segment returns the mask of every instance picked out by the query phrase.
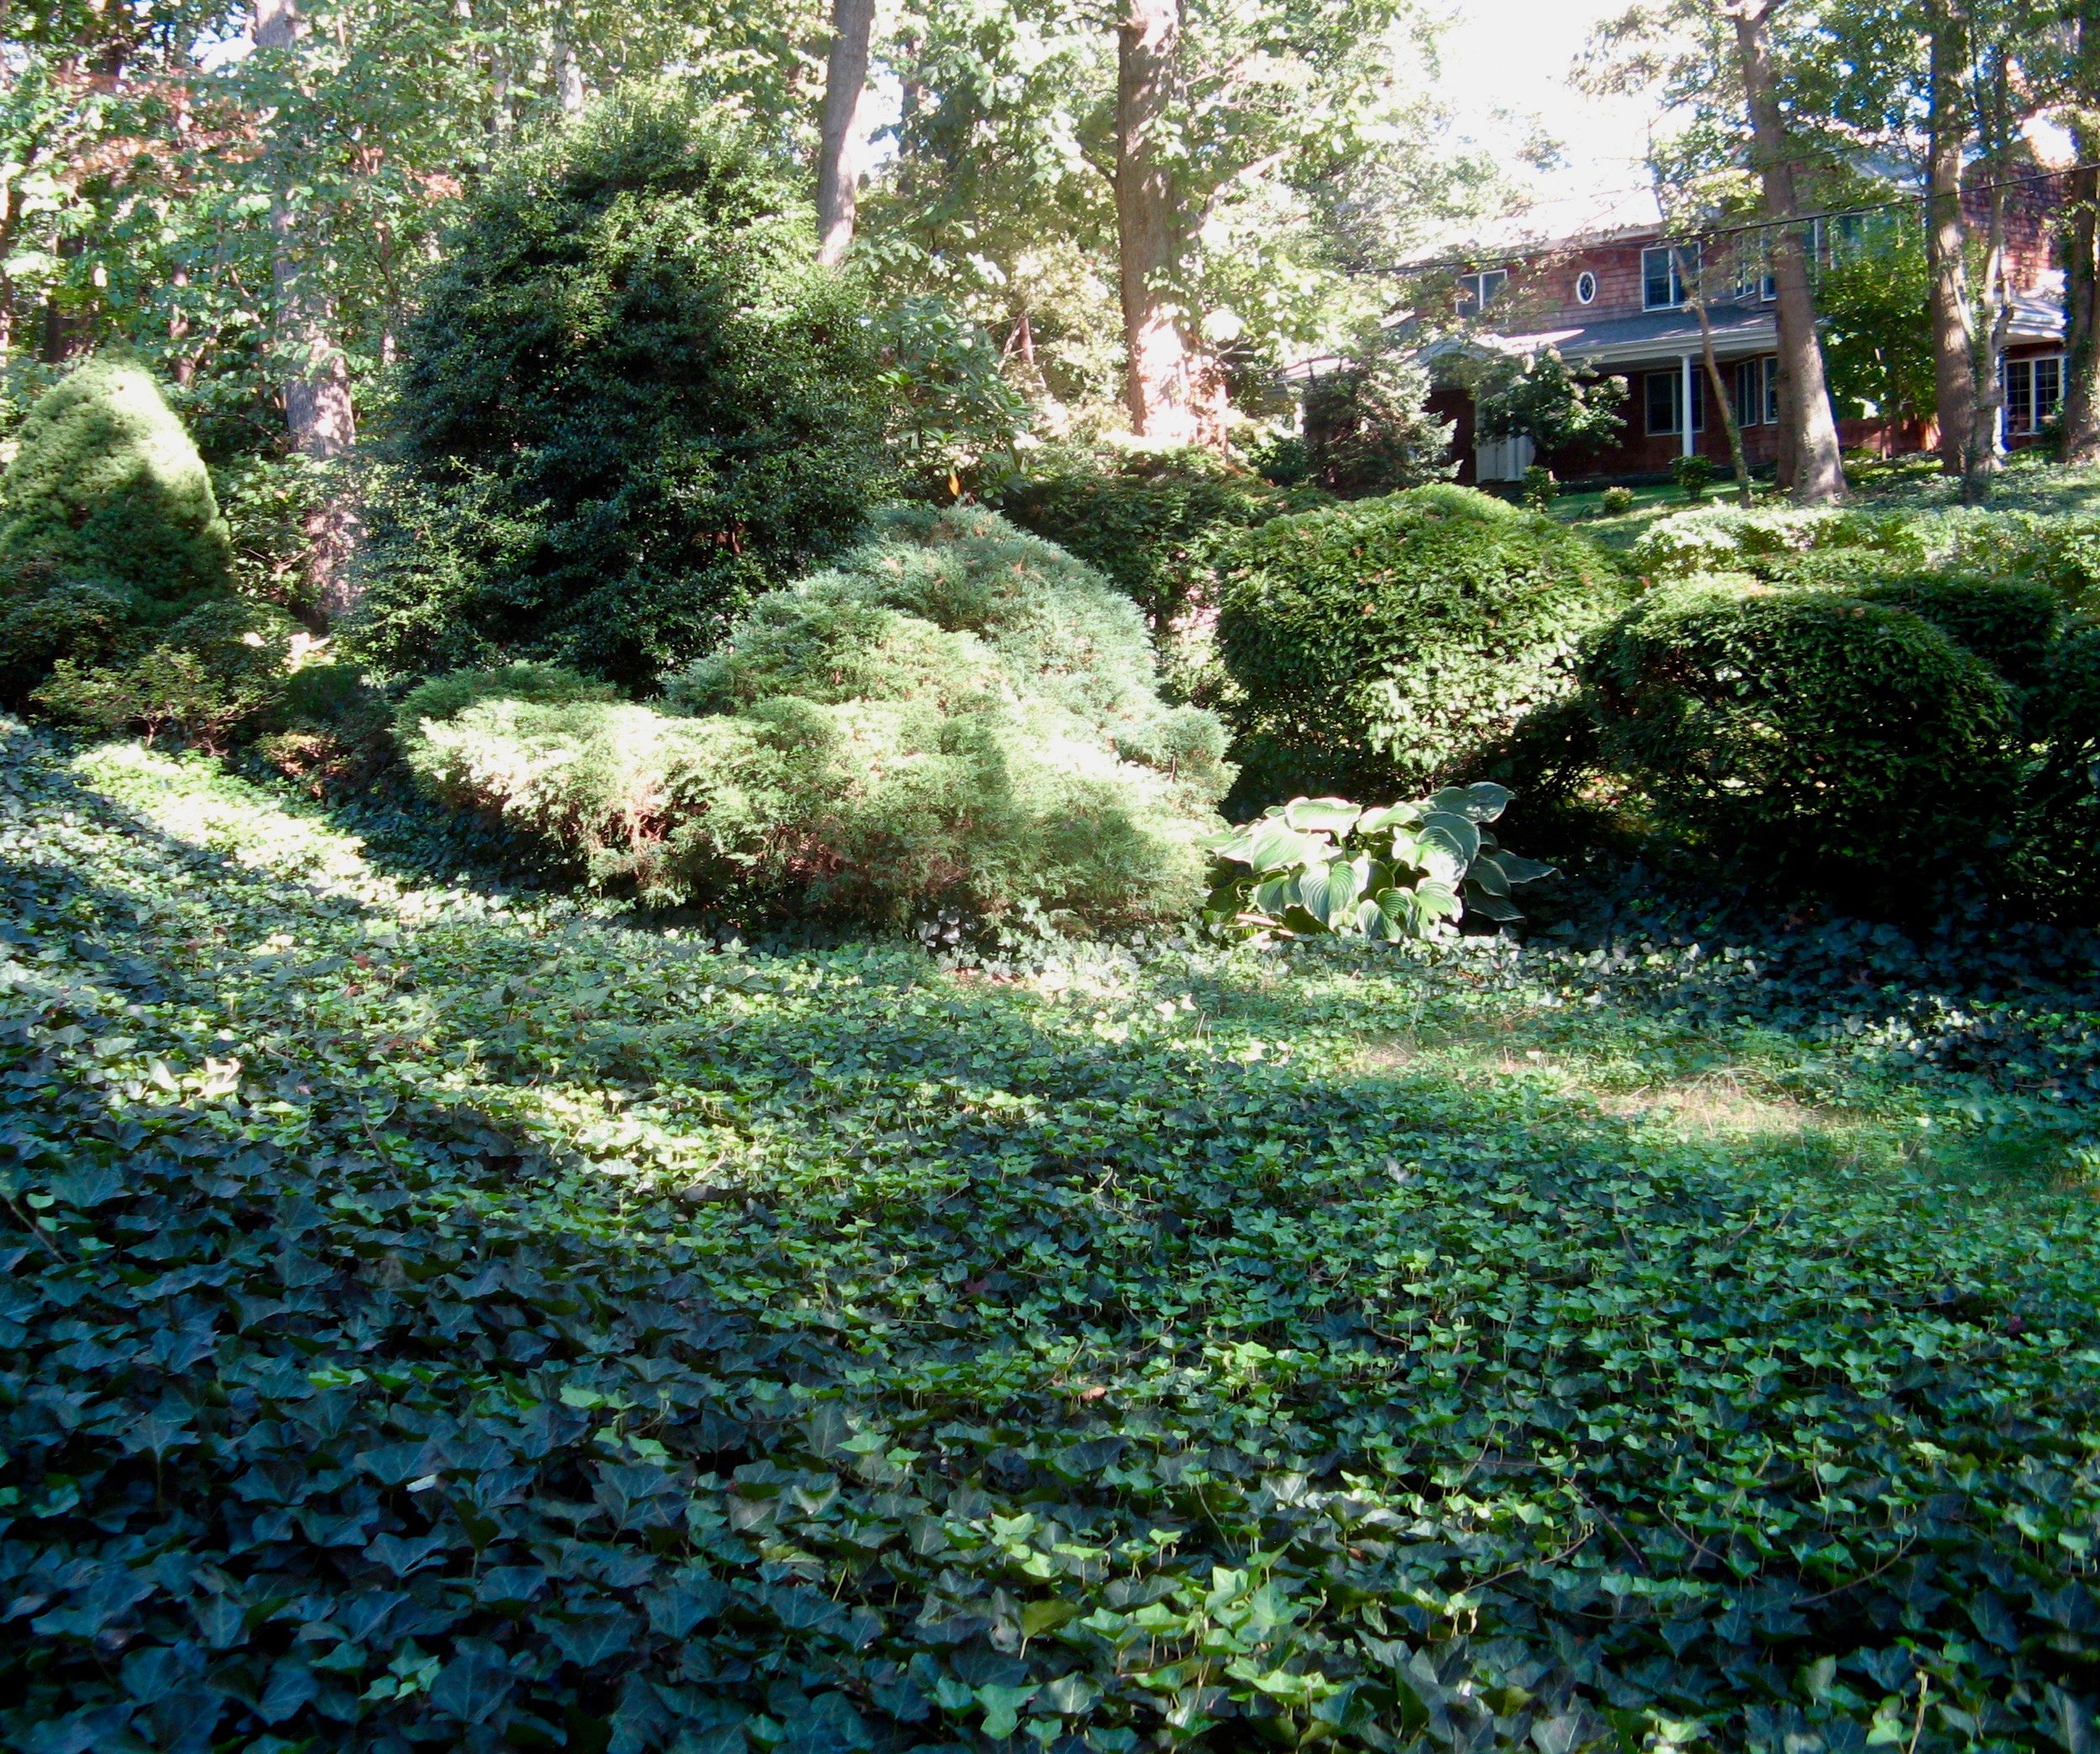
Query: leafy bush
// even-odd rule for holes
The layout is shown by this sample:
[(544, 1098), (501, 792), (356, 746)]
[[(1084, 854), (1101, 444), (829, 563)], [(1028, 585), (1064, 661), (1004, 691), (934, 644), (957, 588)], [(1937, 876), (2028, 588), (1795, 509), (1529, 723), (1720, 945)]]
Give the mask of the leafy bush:
[(1625, 424), (1620, 412), (1629, 394), (1625, 379), (1572, 373), (1557, 349), (1549, 347), (1527, 358), (1504, 357), (1490, 364), (1476, 388), (1477, 433), (1489, 440), (1521, 437), (1530, 438), (1541, 454), (1578, 458), (1615, 442)]
[(1163, 632), (1186, 614), (1203, 594), (1217, 547), (1238, 532), (1320, 501), (1317, 491), (1282, 491), (1257, 475), (1248, 475), (1203, 450), (1184, 449), (1099, 454), (1052, 451), (1007, 485), (997, 496), (996, 507), (1017, 525), (1063, 548), (1102, 573), (1142, 608), (1155, 632)]
[(1688, 500), (1697, 501), (1703, 499), (1714, 478), (1714, 471), (1711, 460), (1701, 455), (1679, 455), (1672, 463), (1672, 476)]
[(2051, 914), (2088, 925), (2100, 922), (2100, 628), (2081, 622), (2065, 631), (2045, 652), (2024, 701), (2023, 738), (2027, 760), (2021, 796), (2022, 817), (2018, 839), (2020, 886), (2026, 897)]
[(909, 475), (924, 490), (953, 492), (994, 459), (1005, 468), (1016, 465), (1016, 443), (1028, 423), (1027, 402), (1005, 378), (998, 349), (984, 329), (937, 297), (907, 297), (876, 314), (874, 327), (878, 349), (877, 383), (884, 395), (889, 434)]
[(92, 666), (62, 658), (31, 697), (34, 705), (55, 718), (108, 733), (139, 730), (150, 743), (168, 735), (214, 753), (277, 713), (283, 706), (297, 628), (281, 611), (228, 596), (207, 601), (152, 638), (127, 640), (112, 660)]
[(1928, 573), (1865, 580), (1848, 593), (1857, 601), (1908, 611), (1936, 627), (2015, 686), (2025, 687), (2035, 680), (2046, 661), (2060, 617), (2059, 597), (2049, 586), (2029, 580)]
[(228, 586), (231, 547), (206, 466), (151, 376), (138, 365), (111, 355), (86, 360), (42, 395), (20, 430), (17, 453), (0, 485), (0, 696), (19, 701), (60, 661), (92, 668), (144, 629), (164, 628)]
[(1446, 780), (1528, 712), (1572, 688), (1578, 639), (1613, 615), (1624, 598), (1616, 572), (1584, 538), (1544, 517), (1466, 488), (1445, 486), (1274, 521), (1240, 538), (1221, 554), (1220, 650), (1243, 697), (1233, 708), (1255, 781), (1280, 790), (1314, 784), (1357, 791), (1396, 783), (1411, 789)]
[(1619, 516), (1632, 511), (1635, 503), (1635, 495), (1631, 486), (1614, 486), (1604, 489), (1601, 496), (1601, 512), (1606, 516)]
[(1532, 510), (1543, 511), (1549, 509), (1559, 493), (1559, 483), (1551, 469), (1535, 464), (1525, 470), (1522, 498), (1525, 505)]
[(1929, 874), (1977, 865), (1992, 855), (1992, 832), (2007, 817), (2017, 776), (2008, 754), (2016, 720), (2007, 686), (1984, 662), (1917, 614), (1829, 592), (1696, 582), (1660, 589), (1641, 600), (1599, 638), (1584, 665), (1607, 761), (1644, 786), (1665, 826), (1756, 876), (1882, 899), (1911, 895)]
[(1394, 354), (1381, 355), (1312, 379), (1304, 392), (1303, 433), (1314, 481), (1345, 499), (1382, 495), (1447, 478), (1457, 470), (1448, 454), (1453, 428), (1429, 411), (1430, 379), (1418, 365)]
[(1200, 893), (1200, 838), (1229, 778), (1222, 727), (1205, 712), (1165, 708), (1156, 696), (1145, 629), (1134, 606), (1072, 557), (979, 510), (899, 508), (837, 570), (759, 599), (717, 653), (670, 679), (664, 711), (590, 698), (580, 679), (534, 671), (511, 698), (501, 677), (444, 679), (404, 703), (402, 742), (412, 766), (440, 796), (495, 813), (577, 855), (596, 881), (631, 884), (646, 897), (898, 922), (948, 908), (995, 919), (1031, 901), (1100, 926), (1178, 916)]
[(391, 464), (376, 485), (367, 591), (354, 633), (360, 649), (388, 670), (409, 675), (527, 659), (639, 685), (709, 649), (751, 599), (857, 537), (878, 477), (879, 446), (870, 335), (848, 281), (814, 265), (810, 220), (764, 149), (683, 99), (651, 92), (613, 102), (509, 162), (470, 197), (462, 229), (404, 339), (407, 364), (388, 423)]
[(1700, 507), (1661, 520), (1644, 530), (1631, 549), (1631, 561), (1640, 573), (1656, 578), (1686, 578), (1717, 572), (1744, 570), (1761, 557), (1781, 557), (1821, 549), (1876, 549), (1921, 565), (1930, 557), (1922, 529), (1903, 514), (1849, 509), (1781, 507), (1748, 508), (1726, 505)]
[(1499, 818), (1509, 799), (1501, 786), (1477, 782), (1469, 787), (1446, 789), (1420, 802), (1365, 809), (1340, 798), (1296, 799), (1210, 841), (1221, 871), (1204, 911), (1207, 923), (1223, 933), (1268, 939), (1353, 934), (1389, 943), (1426, 937), (1472, 910), (1497, 922), (1522, 918), (1509, 898), (1512, 888), (1551, 874), (1551, 868), (1500, 850), (1483, 826)]

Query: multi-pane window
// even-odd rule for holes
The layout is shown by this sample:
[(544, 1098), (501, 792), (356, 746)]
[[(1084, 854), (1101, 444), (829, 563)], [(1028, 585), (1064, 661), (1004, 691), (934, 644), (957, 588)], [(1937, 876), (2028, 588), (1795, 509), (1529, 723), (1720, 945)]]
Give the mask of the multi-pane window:
[(1507, 270), (1493, 270), (1461, 275), (1458, 278), (1458, 314), (1462, 318), (1478, 317), (1486, 312), (1502, 291), (1508, 278)]
[(1682, 307), (1686, 302), (1685, 270), (1696, 265), (1696, 251), (1672, 247), (1645, 249), (1642, 253), (1644, 308), (1651, 310)]
[(1745, 234), (1738, 239), (1736, 257), (1737, 272), (1735, 295), (1743, 300), (1754, 297), (1770, 303), (1777, 299), (1777, 279), (1772, 269), (1771, 241), (1767, 234)]
[(2062, 399), (2064, 357), (2061, 354), (2003, 361), (2004, 386), (2003, 422), (2008, 435), (2030, 434), (2038, 432), (2055, 412)]
[(1740, 361), (1735, 367), (1734, 410), (1739, 427), (1777, 423), (1777, 362), (1775, 355)]
[[(1646, 429), (1649, 435), (1682, 435), (1684, 383), (1682, 370), (1649, 373), (1645, 375)], [(1694, 433), (1704, 431), (1704, 390), (1700, 380), (1695, 375), (1693, 380), (1692, 429)]]

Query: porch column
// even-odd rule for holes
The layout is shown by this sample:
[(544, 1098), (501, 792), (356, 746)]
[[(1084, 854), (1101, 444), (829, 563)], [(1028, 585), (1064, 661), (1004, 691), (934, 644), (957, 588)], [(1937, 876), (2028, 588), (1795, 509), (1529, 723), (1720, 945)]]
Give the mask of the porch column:
[(1687, 458), (1693, 455), (1696, 449), (1693, 414), (1695, 405), (1693, 398), (1698, 388), (1693, 355), (1688, 353), (1682, 356), (1681, 425), (1682, 428), (1682, 454)]

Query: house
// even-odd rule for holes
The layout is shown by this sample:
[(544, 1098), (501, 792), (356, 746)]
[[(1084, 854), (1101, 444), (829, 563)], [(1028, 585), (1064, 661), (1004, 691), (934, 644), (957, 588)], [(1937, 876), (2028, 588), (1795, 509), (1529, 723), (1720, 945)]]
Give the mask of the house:
[[(1716, 361), (1752, 467), (1776, 463), (1778, 450), (1776, 298), (1767, 237), (1759, 228), (1730, 230), (1690, 246), (1669, 243), (1659, 216), (1617, 223), (1520, 249), (1483, 249), (1456, 278), (1457, 328), (1420, 351), (1437, 384), (1430, 405), (1456, 426), (1453, 441), (1463, 481), (1515, 481), (1537, 460), (1566, 479), (1613, 480), (1663, 475), (1680, 455), (1706, 455), (1723, 475), (1730, 466), (1727, 438), (1704, 364), (1697, 298), (1704, 300)], [(1528, 355), (1553, 347), (1573, 367), (1626, 381), (1623, 436), (1612, 448), (1574, 458), (1534, 460), (1530, 440), (1477, 441), (1473, 401), (1457, 363), (1488, 350)], [(2008, 276), (2013, 290), (2003, 361), (2007, 443), (2030, 443), (2061, 399), (2065, 324), (2061, 270), (2055, 266), (2054, 218), (2061, 196), (2052, 180), (2032, 179), (2008, 191)], [(1930, 449), (1939, 440), (1931, 419), (1897, 420), (1877, 417), (1840, 422), (1840, 444), (1893, 455)], [(1812, 260), (1827, 264), (1859, 244), (1868, 216), (1808, 223)], [(1974, 194), (1968, 197), (1980, 230), (1988, 213)], [(1908, 208), (1893, 211), (1886, 223), (1918, 223)]]

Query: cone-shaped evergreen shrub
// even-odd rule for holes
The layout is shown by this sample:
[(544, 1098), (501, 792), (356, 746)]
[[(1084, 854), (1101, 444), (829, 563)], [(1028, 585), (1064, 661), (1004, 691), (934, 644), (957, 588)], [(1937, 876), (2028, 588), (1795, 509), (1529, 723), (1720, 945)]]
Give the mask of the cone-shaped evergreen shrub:
[(575, 853), (597, 878), (631, 884), (648, 897), (898, 922), (948, 909), (994, 918), (1030, 900), (1097, 927), (1185, 916), (1199, 898), (1205, 862), (1197, 838), (1218, 826), (1212, 807), (1229, 780), (1222, 727), (1209, 713), (1161, 704), (1140, 612), (1090, 569), (989, 512), (911, 507), (894, 513), (836, 570), (759, 599), (717, 653), (671, 680), (666, 711), (575, 698), (575, 686), (533, 672), (531, 698), (503, 697), (499, 681), (434, 685), (407, 703), (402, 742), (412, 765), (441, 796), (498, 815)]
[(97, 661), (144, 628), (165, 625), (228, 586), (231, 546), (206, 466), (149, 372), (126, 360), (105, 356), (88, 359), (43, 396), (22, 428), (16, 456), (0, 482), (0, 696), (18, 700), (61, 659)]
[(389, 420), (389, 466), (375, 491), (367, 592), (354, 638), (384, 667), (406, 675), (525, 659), (557, 663), (633, 686), (706, 652), (753, 597), (843, 548), (859, 533), (880, 465), (869, 338), (851, 283), (815, 264), (812, 223), (776, 169), (744, 136), (675, 98), (654, 92), (613, 102), (519, 157), (469, 201), (465, 222), (406, 339), (407, 370)]

